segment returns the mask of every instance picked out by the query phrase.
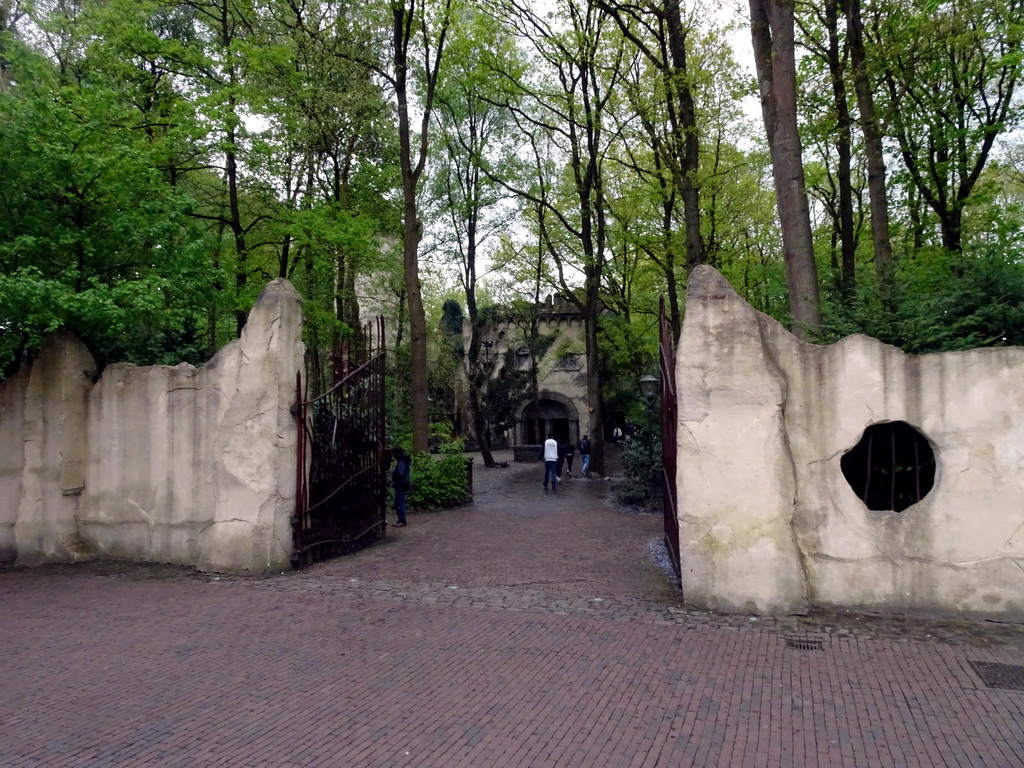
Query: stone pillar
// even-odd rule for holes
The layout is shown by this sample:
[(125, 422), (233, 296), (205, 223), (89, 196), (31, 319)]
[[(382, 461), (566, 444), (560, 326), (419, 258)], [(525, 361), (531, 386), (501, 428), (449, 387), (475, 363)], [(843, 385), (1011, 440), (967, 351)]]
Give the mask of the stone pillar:
[[(21, 480), (17, 498), (17, 516), (14, 528), (14, 546), (19, 562), (62, 561), (79, 559), (88, 555), (78, 536), (78, 518), (80, 495), (84, 487), (87, 450), (87, 400), (96, 372), (95, 361), (84, 345), (69, 333), (57, 332), (47, 338), (29, 373), (4, 383), (12, 392), (3, 398), (11, 409), (12, 428), (18, 420), (16, 401), (20, 400), (20, 431), (4, 432), (9, 435), (21, 435)], [(10, 446), (6, 450), (10, 467), (17, 463), (17, 457), (10, 455)]]
[(292, 549), (291, 515), (295, 513), (297, 427), (290, 410), (295, 401), (295, 374), (304, 367), (301, 298), (288, 281), (279, 278), (267, 285), (254, 306), (235, 351), (238, 365), (213, 366), (210, 374), (219, 389), (232, 393), (222, 412), (212, 448), (213, 477), (216, 499), (214, 522), (200, 535), (198, 568), (208, 570), (243, 570), (263, 572), (289, 568)]
[(24, 419), (25, 393), (28, 385), (29, 371), (24, 369), (16, 375), (0, 383), (0, 435), (6, 436), (0, 442), (0, 563), (14, 562), (17, 557), (15, 529), (18, 518), (22, 491), (22, 477), (25, 465)]
[(739, 297), (720, 274), (709, 267), (698, 266), (688, 279), (685, 322), (676, 358), (679, 411), (677, 478), (683, 596), (689, 604), (705, 609), (773, 614), (805, 612), (809, 603), (793, 526), (796, 486), (783, 415), (788, 393), (785, 378), (775, 365), (761, 328), (762, 317)]

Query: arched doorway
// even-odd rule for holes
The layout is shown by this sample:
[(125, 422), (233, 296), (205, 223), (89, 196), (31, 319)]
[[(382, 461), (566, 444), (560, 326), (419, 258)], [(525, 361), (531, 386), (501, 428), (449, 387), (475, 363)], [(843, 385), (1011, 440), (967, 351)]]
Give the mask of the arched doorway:
[(525, 406), (519, 419), (519, 436), (523, 445), (536, 445), (542, 443), (550, 432), (559, 443), (569, 440), (575, 443), (579, 438), (579, 428), (576, 410), (570, 403), (562, 402), (549, 394), (542, 397), (536, 403), (532, 402)]

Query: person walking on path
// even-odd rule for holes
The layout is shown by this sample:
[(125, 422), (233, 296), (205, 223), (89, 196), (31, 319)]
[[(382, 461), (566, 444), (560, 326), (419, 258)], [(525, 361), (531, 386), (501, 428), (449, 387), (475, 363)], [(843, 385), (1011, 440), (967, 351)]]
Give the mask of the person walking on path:
[(411, 457), (400, 447), (396, 447), (393, 452), (396, 463), (392, 473), (392, 481), (395, 497), (395, 508), (397, 516), (396, 527), (403, 527), (407, 526), (406, 511), (406, 494), (411, 486)]
[(543, 448), (543, 457), (545, 465), (544, 484), (545, 490), (548, 487), (549, 477), (552, 490), (556, 490), (558, 479), (559, 447), (552, 433), (549, 433)]
[(581, 471), (581, 476), (586, 476), (589, 468), (591, 446), (588, 434), (583, 436), (579, 443), (579, 450), (581, 457), (582, 464)]
[(571, 480), (572, 476), (575, 451), (575, 448), (571, 440), (568, 437), (562, 445), (562, 451), (565, 460), (567, 471), (567, 478)]

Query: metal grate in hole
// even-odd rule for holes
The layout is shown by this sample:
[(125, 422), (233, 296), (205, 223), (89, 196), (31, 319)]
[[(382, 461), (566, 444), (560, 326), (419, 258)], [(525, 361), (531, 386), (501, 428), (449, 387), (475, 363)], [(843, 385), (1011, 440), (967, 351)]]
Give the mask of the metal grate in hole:
[(798, 650), (804, 650), (808, 651), (817, 650), (823, 650), (823, 641), (806, 638), (786, 638), (786, 643), (787, 647)]
[(1000, 689), (1024, 692), (1024, 666), (989, 662), (969, 661), (970, 665), (976, 674), (986, 687)]

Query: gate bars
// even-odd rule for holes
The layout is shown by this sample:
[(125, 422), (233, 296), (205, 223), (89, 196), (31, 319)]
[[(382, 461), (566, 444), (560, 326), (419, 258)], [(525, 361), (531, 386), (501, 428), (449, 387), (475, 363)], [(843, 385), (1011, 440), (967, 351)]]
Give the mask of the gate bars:
[(385, 531), (385, 475), (388, 463), (385, 451), (385, 357), (383, 317), (379, 317), (356, 334), (343, 340), (334, 355), (334, 385), (326, 392), (307, 401), (303, 383), (301, 371), (296, 373), (296, 405), (292, 408), (299, 427), (296, 512), (292, 517), (293, 539), (292, 563), (298, 567), (352, 551), (382, 538)]

